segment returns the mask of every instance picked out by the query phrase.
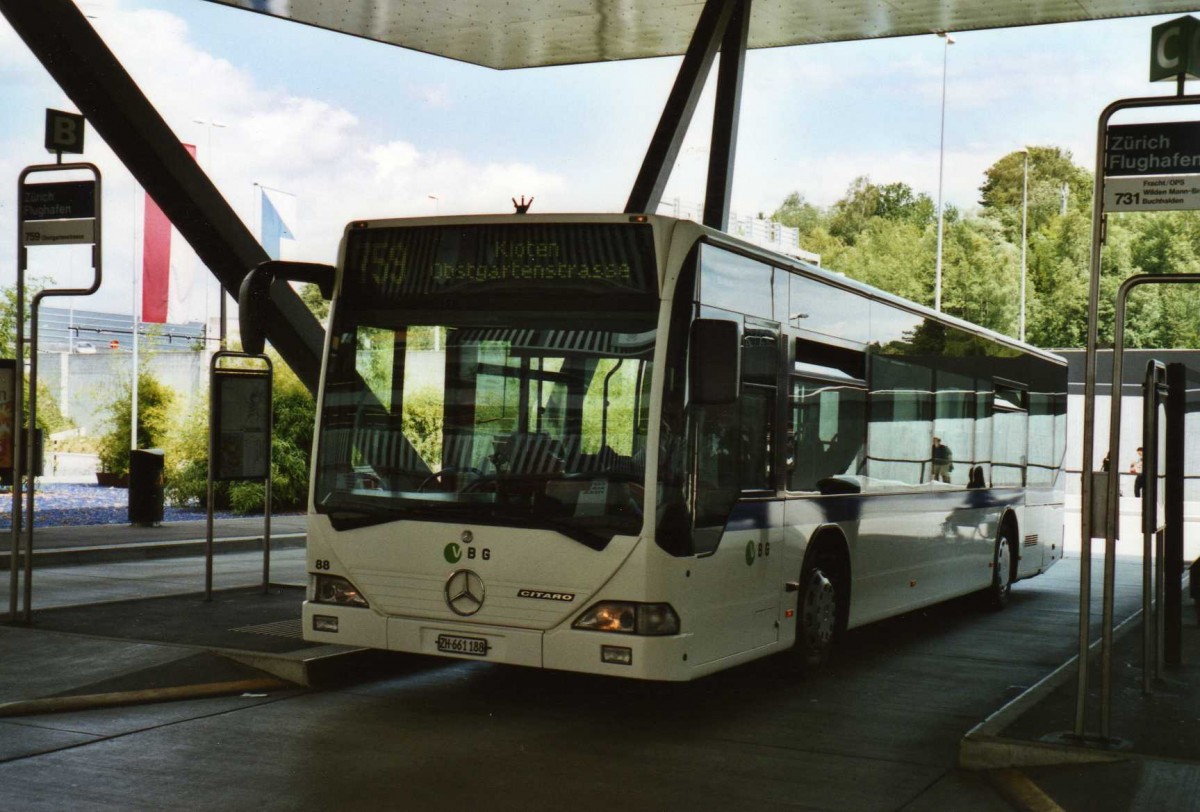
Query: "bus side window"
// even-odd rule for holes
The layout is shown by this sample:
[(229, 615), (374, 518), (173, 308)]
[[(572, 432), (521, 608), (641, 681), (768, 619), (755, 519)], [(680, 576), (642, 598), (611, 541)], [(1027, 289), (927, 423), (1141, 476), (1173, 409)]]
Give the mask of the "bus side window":
[(974, 458), (975, 423), (974, 416), (975, 405), (974, 378), (944, 370), (937, 370), (935, 374), (934, 433), (943, 449), (945, 466), (939, 469), (935, 464), (931, 475), (934, 480), (959, 486), (976, 487), (970, 485)]
[(876, 356), (874, 361), (869, 428), (869, 473), (872, 478), (908, 485), (917, 485), (931, 480), (931, 449), (933, 433), (932, 406), (932, 370), (903, 358)]
[(778, 372), (780, 363), (780, 332), (778, 323), (748, 316), (745, 320), (741, 363), (742, 381), (740, 397), (740, 422), (741, 430), (739, 459), (741, 466), (740, 489), (744, 491), (773, 490), (772, 461)]
[(996, 383), (993, 396), (993, 450), (992, 485), (1024, 486), (1027, 448), (1028, 414), (1027, 407), (1028, 397), (1026, 392), (1015, 387)]
[(814, 491), (822, 489), (822, 481), (834, 476), (859, 474), (863, 448), (865, 397), (862, 389), (795, 378), (792, 383), (792, 430), (794, 435), (793, 462), (788, 479), (788, 489), (795, 491)]
[(697, 528), (723, 526), (740, 490), (738, 480), (738, 425), (736, 404), (698, 407), (694, 414), (695, 448), (695, 524)]

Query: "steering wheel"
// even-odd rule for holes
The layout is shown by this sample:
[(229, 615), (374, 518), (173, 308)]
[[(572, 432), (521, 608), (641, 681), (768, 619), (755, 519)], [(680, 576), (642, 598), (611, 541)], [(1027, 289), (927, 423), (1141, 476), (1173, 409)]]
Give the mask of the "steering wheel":
[(442, 469), (432, 474), (422, 481), (418, 487), (418, 491), (425, 491), (429, 485), (449, 474), (467, 473), (473, 475), (477, 478), (482, 478), (484, 475), (482, 471), (473, 467), (460, 467), (451, 466)]

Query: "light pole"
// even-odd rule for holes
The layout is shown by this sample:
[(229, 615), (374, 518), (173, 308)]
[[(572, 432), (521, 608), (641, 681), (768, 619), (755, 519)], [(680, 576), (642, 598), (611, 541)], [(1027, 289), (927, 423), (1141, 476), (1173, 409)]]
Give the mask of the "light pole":
[(936, 35), (944, 40), (943, 71), (939, 157), (937, 243), (936, 254), (935, 279), (935, 310), (941, 311), (942, 265), (943, 243), (943, 222), (944, 218), (943, 195), (944, 148), (945, 134), (945, 115), (948, 55), (949, 46), (955, 43), (954, 39), (948, 32), (940, 31)]
[(1026, 333), (1026, 267), (1027, 233), (1028, 191), (1029, 159), (1029, 150), (1026, 148), (1021, 150), (1024, 156), (1023, 188), (1022, 205), (1022, 231), (1019, 318), (1019, 340), (1024, 342)]
[(438, 215), (440, 212), (440, 197), (436, 195), (430, 194), (426, 198), (433, 200), (435, 204), (435, 215)]

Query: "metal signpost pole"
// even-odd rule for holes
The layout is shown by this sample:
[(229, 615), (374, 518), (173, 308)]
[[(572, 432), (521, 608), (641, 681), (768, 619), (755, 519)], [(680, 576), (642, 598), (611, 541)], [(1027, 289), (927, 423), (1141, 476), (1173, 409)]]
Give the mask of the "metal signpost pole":
[(266, 362), (267, 389), (268, 395), (266, 401), (267, 405), (265, 417), (266, 421), (266, 447), (265, 451), (266, 467), (264, 479), (264, 527), (263, 550), (263, 574), (262, 587), (264, 595), (269, 593), (270, 577), (272, 488), (271, 483), (271, 467), (274, 425), (273, 416), (273, 366), (269, 357), (262, 355), (257, 357)]
[[(273, 367), (269, 357), (219, 349), (210, 360), (209, 415), (209, 461), (208, 468), (205, 601), (211, 601), (213, 587), (214, 525), (214, 495), (216, 481), (239, 481), (260, 479), (264, 482), (263, 593), (269, 592), (270, 559), (271, 455), (273, 424)], [(265, 369), (223, 368), (219, 364), (226, 358), (250, 359), (264, 362)]]
[[(1112, 468), (1106, 482), (1104, 505), (1106, 509), (1103, 536), (1097, 534), (1092, 522), (1095, 482), (1094, 462), (1095, 440), (1095, 404), (1101, 257), (1106, 225), (1106, 193), (1106, 177), (1109, 173), (1109, 121), (1118, 111), (1148, 108), (1200, 104), (1200, 97), (1183, 95), (1185, 76), (1197, 76), (1196, 64), (1200, 62), (1200, 53), (1191, 53), (1192, 34), (1200, 22), (1188, 17), (1155, 27), (1152, 34), (1151, 81), (1167, 78), (1177, 81), (1178, 95), (1117, 100), (1105, 108), (1098, 119), (1089, 286), (1081, 479), (1081, 540), (1078, 673), (1074, 737), (1085, 739), (1090, 641), (1091, 568), (1092, 536), (1105, 538), (1105, 588), (1102, 627), (1103, 674), (1100, 736), (1106, 743), (1109, 733), (1109, 708), (1112, 631), (1112, 591), (1115, 578), (1115, 547), (1117, 527), (1119, 430), (1122, 345), (1119, 336), (1113, 346), (1112, 420), (1108, 453)], [(1140, 204), (1141, 197), (1125, 189), (1123, 202)], [(1143, 168), (1118, 174), (1148, 174)], [(1173, 37), (1178, 47), (1166, 48), (1168, 39)], [(1117, 205), (1107, 210), (1122, 210)]]
[[(66, 146), (82, 152), (82, 117), (48, 110), (47, 147), (58, 147), (58, 164), (28, 166), (19, 176), (16, 361), (14, 370), (13, 501), (12, 523), (13, 545), (10, 580), (10, 617), (17, 618), (18, 555), (23, 553), (23, 620), (32, 623), (32, 591), (36, 465), (35, 461), (37, 422), (37, 317), (39, 304), (44, 297), (90, 295), (100, 288), (102, 277), (101, 212), (101, 172), (95, 165), (88, 163), (61, 163), (61, 153)], [(43, 290), (33, 297), (30, 342), (30, 390), (28, 416), (23, 406), (24, 352), (24, 293), (29, 247), (44, 245), (67, 245), (90, 244), (94, 271), (93, 282), (88, 288)], [(49, 183), (27, 183), (30, 175), (63, 172), (91, 172), (92, 180)], [(25, 499), (24, 512), (21, 505), (22, 494)]]
[(209, 393), (209, 433), (206, 490), (206, 531), (205, 554), (205, 601), (211, 601), (213, 585), (214, 507), (214, 468), (218, 447), (215, 429), (216, 425), (215, 418), (217, 411), (215, 386), (217, 363), (223, 351), (219, 351), (210, 358)]

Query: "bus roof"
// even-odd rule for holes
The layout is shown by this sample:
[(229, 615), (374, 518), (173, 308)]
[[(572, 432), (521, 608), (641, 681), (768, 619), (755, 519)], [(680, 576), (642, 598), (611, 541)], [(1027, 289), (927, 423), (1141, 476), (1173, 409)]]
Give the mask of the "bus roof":
[(719, 231), (693, 223), (688, 223), (701, 229), (715, 242), (727, 245), (736, 245), (739, 251), (767, 260), (777, 265), (787, 266), (803, 274), (847, 289), (856, 291), (866, 296), (958, 328), (983, 335), (996, 342), (1065, 366), (1067, 362), (1063, 357), (976, 324), (900, 297), (838, 273), (786, 255), (773, 252)]
[(695, 230), (695, 238), (682, 234), (689, 242), (703, 238), (762, 260), (844, 288), (940, 322), (983, 335), (999, 343), (1066, 366), (1067, 360), (1053, 353), (1021, 342), (1011, 337), (908, 300), (789, 255), (779, 253), (696, 222), (662, 215), (640, 215), (624, 213), (591, 213), (490, 214), (365, 220), (348, 223), (347, 232), (360, 228), (447, 226), (508, 222), (519, 223), (640, 222), (656, 223), (657, 244), (660, 251), (665, 249), (678, 227)]
[[(289, 0), (283, 3), (260, 0), (209, 0), (223, 4), (491, 68), (504, 69), (614, 61), (682, 54), (687, 47), (704, 4), (695, 0), (549, 0), (521, 4), (504, 0), (456, 0), (452, 3), (366, 0)], [(957, 0), (839, 0), (753, 0), (748, 48), (762, 48), (1022, 26), (1194, 11), (1193, 0), (1076, 0), (964, 2)]]

